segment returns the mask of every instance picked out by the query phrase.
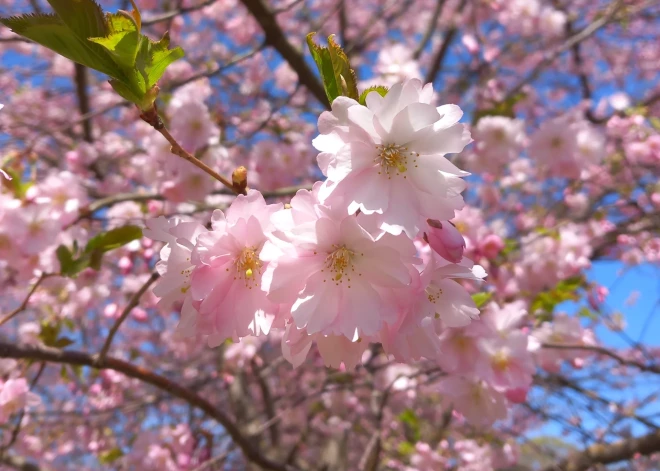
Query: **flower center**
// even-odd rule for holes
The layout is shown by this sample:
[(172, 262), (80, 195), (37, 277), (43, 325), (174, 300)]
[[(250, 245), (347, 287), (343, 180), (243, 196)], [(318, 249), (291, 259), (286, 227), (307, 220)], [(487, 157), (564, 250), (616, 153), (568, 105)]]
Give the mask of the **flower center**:
[(246, 247), (236, 259), (235, 264), (237, 274), (234, 279), (245, 279), (246, 285), (251, 290), (253, 285), (256, 283), (255, 276), (256, 273), (260, 273), (262, 264), (257, 254), (257, 247)]
[(409, 165), (416, 165), (418, 153), (409, 151), (407, 147), (395, 144), (378, 145), (377, 148), (379, 153), (375, 160), (376, 163), (381, 166), (381, 171), (377, 172), (380, 174), (385, 173), (390, 179), (393, 174), (399, 175), (404, 174), (407, 170)]
[[(348, 249), (344, 246), (339, 246), (335, 245), (335, 250), (326, 257), (325, 264), (325, 269), (321, 270), (322, 272), (329, 271), (332, 277), (332, 280), (337, 286), (346, 280), (350, 289), (351, 275), (355, 273), (354, 260), (357, 255), (354, 251)], [(357, 276), (361, 276), (359, 272)], [(324, 278), (324, 282), (328, 281)]]
[(0, 234), (0, 251), (9, 250), (11, 249), (11, 241), (10, 237), (4, 234)]
[(32, 236), (38, 236), (42, 229), (42, 225), (40, 221), (33, 221), (29, 223), (28, 228), (28, 233)]
[(499, 371), (504, 371), (508, 369), (509, 365), (509, 357), (506, 353), (502, 351), (498, 351), (492, 358), (491, 362), (494, 370)]
[(443, 290), (439, 288), (434, 285), (429, 285), (426, 289), (425, 291), (427, 295), (427, 297), (430, 302), (435, 304), (440, 298), (443, 294)]

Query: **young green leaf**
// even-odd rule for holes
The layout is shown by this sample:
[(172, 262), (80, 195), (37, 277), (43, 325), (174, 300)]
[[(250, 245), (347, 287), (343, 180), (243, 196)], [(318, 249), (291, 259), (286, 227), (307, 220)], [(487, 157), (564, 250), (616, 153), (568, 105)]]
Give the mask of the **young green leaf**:
[(472, 295), (472, 298), (475, 303), (476, 307), (480, 309), (487, 303), (489, 302), (493, 295), (493, 293), (491, 292), (479, 292), (481, 293), (476, 293)]
[(23, 16), (0, 19), (0, 22), (17, 34), (33, 41), (73, 61), (94, 69), (121, 81), (124, 77), (120, 68), (102, 47), (78, 36), (56, 15), (29, 14)]
[(102, 9), (94, 0), (47, 0), (57, 15), (67, 27), (81, 39), (84, 40), (91, 37), (100, 37), (108, 35), (108, 30)]
[(135, 63), (141, 40), (139, 33), (136, 31), (122, 31), (113, 33), (106, 37), (90, 37), (89, 41), (98, 44), (106, 49), (112, 56), (114, 61), (120, 66), (124, 68), (132, 68)]
[(184, 57), (184, 52), (182, 48), (178, 47), (173, 49), (169, 49), (170, 40), (169, 33), (166, 32), (161, 40), (157, 42), (152, 41), (146, 37), (147, 42), (146, 53), (141, 62), (139, 57), (137, 63), (140, 71), (143, 71), (143, 75), (146, 80), (146, 86), (147, 90), (152, 88), (162, 76), (169, 65), (175, 61)]
[(329, 36), (328, 41), (328, 47), (323, 47), (316, 44), (313, 40), (315, 33), (309, 33), (307, 36), (307, 44), (321, 76), (328, 99), (331, 103), (339, 96), (346, 96), (358, 100), (359, 96), (357, 88), (357, 81), (354, 70), (350, 66), (348, 59), (344, 51), (334, 40), (333, 35)]
[(90, 253), (93, 251), (98, 250), (105, 252), (118, 248), (142, 237), (142, 231), (140, 227), (131, 225), (126, 225), (98, 235), (91, 239), (90, 239), (85, 248), (85, 252)]
[(372, 92), (377, 92), (380, 96), (384, 97), (387, 93), (389, 91), (388, 87), (384, 86), (380, 86), (376, 85), (366, 89), (360, 94), (358, 102), (362, 105), (366, 105), (366, 97)]

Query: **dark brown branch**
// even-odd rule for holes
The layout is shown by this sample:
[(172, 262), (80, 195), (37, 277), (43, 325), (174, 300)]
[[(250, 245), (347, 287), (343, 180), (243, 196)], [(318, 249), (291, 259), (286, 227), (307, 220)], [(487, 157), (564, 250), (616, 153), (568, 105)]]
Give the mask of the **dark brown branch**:
[(287, 61), (293, 70), (297, 73), (299, 80), (316, 98), (325, 108), (331, 109), (323, 87), (321, 83), (305, 61), (303, 55), (292, 46), (285, 36), (282, 30), (279, 26), (274, 15), (270, 12), (262, 0), (240, 0), (260, 25), (265, 35), (265, 42), (276, 49), (281, 56)]
[(425, 33), (413, 55), (413, 59), (418, 60), (422, 54), (424, 50), (430, 41), (437, 28), (438, 21), (443, 8), (445, 4), (445, 0), (436, 0), (436, 5), (430, 21), (428, 25)]
[(25, 458), (14, 456), (8, 456), (0, 459), (0, 464), (6, 466), (13, 468), (19, 471), (41, 471), (39, 466), (29, 462)]
[[(441, 69), (447, 53), (458, 31), (457, 25), (452, 24), (446, 34), (438, 51), (434, 57), (426, 76), (425, 82), (430, 83), (434, 82)], [(467, 0), (462, 0), (457, 10), (457, 13), (461, 13), (467, 4)]]
[(120, 316), (115, 322), (109, 331), (108, 336), (99, 354), (99, 361), (103, 361), (107, 355), (113, 340), (122, 323), (123, 323), (130, 313), (139, 303), (140, 299), (153, 283), (161, 276), (155, 271), (135, 294), (133, 295)]
[[(78, 101), (78, 105), (81, 118), (87, 116), (90, 111), (89, 99), (87, 91), (87, 86), (88, 82), (87, 78), (87, 69), (85, 66), (75, 63), (75, 69), (74, 78), (76, 86), (76, 93)], [(85, 141), (90, 143), (93, 142), (92, 122), (90, 118), (81, 119), (81, 123), (83, 127), (83, 136)]]
[(649, 455), (660, 451), (660, 431), (657, 431), (637, 438), (633, 438), (609, 444), (602, 444), (594, 445), (581, 452), (575, 453), (558, 463), (546, 467), (543, 471), (584, 471), (599, 463), (605, 465), (622, 461), (632, 458), (635, 454)]
[(279, 441), (280, 433), (277, 426), (275, 407), (274, 402), (270, 388), (267, 382), (267, 379), (263, 369), (259, 369), (254, 359), (251, 363), (254, 374), (260, 389), (264, 406), (268, 420), (273, 422), (269, 429), (270, 438), (272, 446), (279, 446)]
[(0, 358), (25, 359), (63, 364), (86, 366), (97, 369), (110, 369), (153, 386), (174, 396), (201, 410), (221, 424), (227, 433), (242, 451), (246, 459), (267, 470), (280, 471), (295, 471), (293, 467), (273, 461), (261, 453), (248, 438), (244, 436), (238, 427), (229, 416), (192, 390), (143, 367), (112, 357), (107, 357), (101, 361), (86, 353), (77, 351), (65, 351), (47, 347), (18, 345), (0, 341)]

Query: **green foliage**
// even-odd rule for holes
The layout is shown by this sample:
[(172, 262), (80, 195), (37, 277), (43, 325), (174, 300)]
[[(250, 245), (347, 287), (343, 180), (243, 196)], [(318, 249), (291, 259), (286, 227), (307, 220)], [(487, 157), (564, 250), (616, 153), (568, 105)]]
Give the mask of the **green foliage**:
[(407, 441), (413, 444), (420, 440), (421, 434), (421, 424), (419, 418), (416, 414), (412, 409), (407, 409), (398, 416), (399, 421), (404, 425), (404, 433), (406, 437)]
[(326, 94), (330, 103), (339, 96), (347, 96), (357, 101), (359, 97), (355, 72), (350, 66), (348, 58), (343, 50), (334, 40), (334, 35), (328, 36), (328, 47), (322, 47), (315, 43), (313, 39), (316, 33), (309, 33), (307, 36), (307, 44), (321, 76)]
[(43, 344), (50, 347), (60, 348), (64, 348), (74, 343), (74, 341), (66, 337), (61, 337), (60, 335), (63, 323), (59, 320), (55, 321), (41, 320), (41, 329), (38, 337)]
[(153, 41), (141, 33), (141, 17), (139, 11), (132, 1), (135, 10), (131, 13), (120, 11), (115, 14), (105, 14), (94, 0), (48, 0), (55, 13), (54, 15), (36, 14), (0, 19), (2, 23), (18, 34), (52, 50), (71, 60), (103, 73), (111, 77), (110, 83), (118, 94), (137, 105), (144, 111), (151, 109), (158, 92), (156, 84), (170, 64), (184, 56), (182, 48), (169, 49), (170, 42), (168, 32), (158, 41)]
[(486, 116), (503, 116), (511, 118), (515, 118), (514, 108), (516, 104), (526, 98), (526, 93), (520, 92), (501, 102), (497, 103), (492, 107), (484, 110), (477, 110), (474, 115), (473, 121), (473, 125), (476, 125), (480, 119)]
[(123, 246), (142, 237), (142, 232), (141, 228), (132, 225), (128, 225), (99, 234), (91, 239), (83, 250), (79, 251), (76, 243), (71, 251), (67, 246), (61, 245), (56, 249), (56, 254), (60, 263), (60, 274), (64, 276), (73, 277), (77, 276), (80, 272), (89, 267), (96, 270), (100, 269), (103, 255), (107, 252)]
[(9, 180), (0, 177), (0, 181), (14, 194), (15, 198), (21, 200), (25, 197), (28, 190), (33, 184), (31, 181), (23, 182), (19, 173), (11, 169), (7, 169), (6, 172), (13, 179)]
[(479, 293), (472, 294), (472, 298), (476, 305), (476, 307), (480, 309), (491, 300), (493, 296), (493, 292), (483, 292)]
[(99, 454), (99, 463), (105, 465), (111, 464), (112, 463), (123, 456), (124, 454), (120, 448), (116, 447), (109, 450), (103, 452)]
[[(551, 316), (556, 306), (562, 302), (571, 300), (576, 302), (580, 297), (578, 291), (586, 287), (586, 279), (582, 276), (574, 276), (561, 281), (553, 288), (538, 294), (532, 303), (531, 308), (533, 313), (539, 312), (541, 315), (546, 317)], [(545, 317), (539, 320), (546, 320)]]
[(361, 93), (358, 101), (362, 105), (366, 105), (366, 98), (368, 94), (372, 92), (376, 92), (383, 97), (388, 93), (388, 87), (384, 86), (375, 85), (366, 89)]

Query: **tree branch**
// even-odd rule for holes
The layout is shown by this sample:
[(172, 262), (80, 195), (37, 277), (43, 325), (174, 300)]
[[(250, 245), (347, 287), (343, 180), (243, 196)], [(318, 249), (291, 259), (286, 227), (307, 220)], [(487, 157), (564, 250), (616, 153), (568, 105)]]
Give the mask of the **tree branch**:
[[(441, 69), (442, 65), (450, 46), (458, 30), (455, 24), (452, 24), (443, 40), (443, 41), (439, 49), (434, 58), (425, 78), (425, 82), (429, 83), (433, 83)], [(461, 13), (467, 4), (467, 0), (462, 0), (457, 10), (457, 13)]]
[(436, 0), (436, 5), (430, 21), (428, 25), (425, 33), (413, 55), (414, 60), (418, 60), (421, 55), (431, 39), (437, 27), (439, 17), (445, 4), (445, 0)]
[(610, 6), (606, 13), (577, 33), (572, 36), (559, 47), (545, 57), (527, 76), (522, 79), (508, 92), (504, 101), (510, 98), (520, 91), (524, 86), (534, 81), (540, 75), (543, 70), (562, 54), (593, 35), (601, 28), (608, 24), (612, 20), (622, 4), (622, 0), (615, 0)]
[(77, 63), (74, 63), (75, 70), (74, 77), (79, 110), (81, 117), (81, 123), (83, 127), (83, 136), (85, 141), (89, 143), (93, 142), (92, 122), (90, 118), (82, 118), (88, 115), (90, 111), (89, 98), (87, 92), (87, 68), (84, 66)]
[(42, 273), (30, 290), (19, 307), (17, 308), (5, 317), (0, 320), (0, 326), (3, 325), (21, 312), (26, 309), (30, 299), (42, 282), (47, 278), (54, 275), (47, 273)]
[(658, 452), (660, 452), (660, 430), (637, 438), (624, 440), (610, 444), (599, 445), (594, 445), (581, 452), (575, 453), (558, 463), (546, 467), (543, 471), (584, 471), (597, 464), (609, 464), (614, 463), (632, 458), (635, 454), (647, 455)]
[(122, 323), (123, 323), (130, 313), (139, 303), (140, 299), (153, 283), (160, 277), (159, 273), (154, 272), (137, 292), (132, 297), (120, 316), (113, 325), (110, 330), (107, 338), (99, 354), (98, 360), (101, 362), (105, 359), (110, 348), (113, 340)]
[(19, 471), (41, 471), (40, 467), (27, 461), (25, 458), (14, 456), (8, 456), (0, 459), (0, 464), (6, 466), (13, 468)]
[(330, 109), (330, 104), (321, 83), (306, 63), (302, 54), (294, 48), (285, 36), (282, 30), (279, 26), (274, 15), (268, 9), (262, 0), (240, 0), (260, 25), (265, 35), (265, 42), (276, 49), (281, 56), (286, 60), (294, 71), (298, 74), (299, 82), (303, 84), (316, 98), (326, 109)]
[(609, 349), (603, 347), (590, 345), (577, 345), (559, 344), (545, 343), (541, 346), (545, 348), (565, 350), (586, 350), (607, 356), (626, 366), (631, 366), (646, 372), (660, 374), (660, 365), (652, 364), (645, 364), (635, 361), (625, 359)]
[(250, 440), (245, 437), (231, 418), (215, 406), (192, 390), (140, 366), (134, 365), (126, 361), (112, 357), (107, 357), (99, 362), (94, 356), (78, 351), (65, 351), (47, 347), (20, 345), (4, 342), (0, 342), (0, 358), (27, 359), (63, 364), (86, 366), (97, 369), (110, 369), (153, 386), (174, 396), (201, 410), (220, 424), (244, 454), (246, 459), (267, 470), (276, 471), (296, 471), (293, 467), (273, 461), (261, 453)]
[(169, 11), (163, 13), (149, 18), (144, 19), (142, 22), (142, 26), (146, 26), (169, 20), (174, 18), (177, 16), (185, 14), (199, 10), (211, 5), (218, 0), (207, 0), (199, 4), (188, 7), (183, 7)]

